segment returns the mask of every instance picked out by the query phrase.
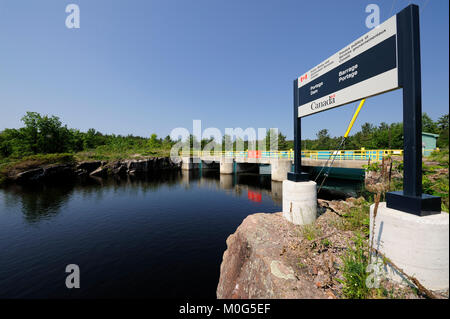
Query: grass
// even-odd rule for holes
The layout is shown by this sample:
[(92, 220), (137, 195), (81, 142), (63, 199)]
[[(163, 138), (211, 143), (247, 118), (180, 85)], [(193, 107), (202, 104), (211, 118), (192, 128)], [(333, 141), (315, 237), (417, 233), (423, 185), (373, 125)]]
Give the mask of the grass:
[(41, 154), (28, 156), (18, 159), (11, 158), (7, 160), (3, 160), (0, 165), (0, 183), (10, 176), (18, 172), (32, 169), (48, 165), (57, 164), (62, 164), (75, 163), (75, 159), (73, 154), (67, 153), (62, 153), (60, 154)]
[(111, 161), (129, 159), (131, 158), (136, 159), (142, 159), (148, 157), (166, 157), (170, 156), (170, 149), (161, 148), (157, 148), (151, 149), (147, 147), (142, 148), (128, 147), (112, 147), (108, 145), (104, 145), (88, 151), (79, 152), (74, 155), (78, 161), (99, 160)]
[(432, 152), (428, 158), (428, 160), (432, 161), (439, 162), (440, 165), (444, 167), (449, 168), (449, 149), (443, 149), (441, 150)]
[(427, 159), (428, 161), (437, 162), (439, 165), (423, 165), (422, 169), (423, 173), (422, 184), (423, 192), (428, 194), (441, 197), (442, 202), (441, 206), (443, 211), (449, 212), (449, 171), (448, 173), (449, 165), (449, 153), (448, 149), (446, 150), (442, 150), (438, 152), (433, 152)]
[(337, 279), (343, 286), (342, 292), (346, 298), (353, 299), (364, 299), (369, 296), (370, 290), (366, 285), (366, 281), (369, 274), (366, 270), (368, 265), (368, 251), (367, 240), (361, 234), (357, 233), (353, 239), (352, 238), (353, 243), (349, 243), (349, 247), (346, 252), (341, 258), (343, 264), (341, 269), (342, 271), (343, 280)]
[(364, 235), (369, 236), (370, 216), (370, 205), (367, 201), (363, 204), (355, 207), (351, 207), (350, 210), (343, 215), (344, 217), (342, 228), (345, 230), (349, 230), (362, 232)]
[(355, 206), (350, 207), (348, 210), (342, 213), (342, 218), (332, 222), (333, 226), (343, 231), (352, 231), (361, 233), (368, 237), (370, 232), (370, 206), (373, 202), (359, 198), (354, 203)]
[(309, 241), (312, 241), (321, 236), (322, 236), (322, 230), (318, 227), (316, 225), (312, 224), (313, 225), (306, 225), (302, 226), (301, 231), (301, 235)]

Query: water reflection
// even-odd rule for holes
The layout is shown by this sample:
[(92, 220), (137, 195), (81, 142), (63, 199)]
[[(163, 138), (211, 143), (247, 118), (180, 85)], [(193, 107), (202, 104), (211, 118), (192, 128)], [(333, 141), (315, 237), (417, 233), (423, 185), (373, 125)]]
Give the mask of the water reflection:
[[(0, 298), (70, 298), (125, 298), (173, 298), (185, 295), (200, 298), (214, 298), (219, 277), (219, 269), (227, 239), (249, 214), (260, 212), (272, 213), (281, 211), (282, 183), (271, 181), (270, 175), (244, 174), (220, 175), (218, 171), (205, 169), (201, 171), (163, 173), (165, 174), (71, 180), (26, 186), (14, 185), (0, 189)], [(84, 274), (82, 288), (76, 291), (65, 289), (65, 266), (70, 263), (78, 263)]]
[[(88, 177), (76, 180), (64, 180), (57, 182), (50, 182), (28, 185), (21, 185), (13, 184), (3, 189), (5, 205), (10, 206), (19, 202), (26, 222), (33, 223), (56, 216), (67, 201), (76, 193), (84, 199), (102, 200), (104, 194), (112, 190), (118, 193), (126, 191), (132, 194), (155, 192), (162, 187), (171, 188), (181, 185), (187, 190), (194, 186), (222, 191), (231, 195), (246, 197), (249, 201), (257, 203), (261, 201), (263, 197), (267, 196), (277, 205), (282, 205), (282, 182), (272, 181), (270, 175), (249, 173), (222, 175), (216, 170), (205, 169), (200, 170), (173, 172), (165, 172), (161, 174), (128, 176), (122, 177), (115, 176), (106, 178)], [(342, 198), (358, 195), (358, 186), (352, 181), (347, 182), (330, 179), (318, 196), (325, 199)]]
[(174, 172), (167, 172), (160, 174), (127, 176), (121, 177), (117, 176), (105, 178), (95, 177), (87, 177), (74, 180), (49, 181), (44, 183), (24, 185), (13, 184), (3, 188), (5, 206), (10, 207), (20, 202), (23, 215), (27, 222), (34, 223), (56, 216), (75, 193), (85, 200), (94, 199), (99, 201), (103, 199), (103, 195), (111, 191), (118, 192), (128, 191), (132, 194), (154, 192), (163, 186), (169, 188), (181, 185), (186, 189), (196, 186), (215, 189), (232, 195), (241, 196), (247, 194), (247, 200), (254, 202), (260, 202), (264, 196), (268, 196), (277, 204), (281, 205), (282, 183), (271, 181), (270, 175), (262, 175), (250, 173), (246, 174), (238, 174), (222, 175), (216, 170), (201, 170)]

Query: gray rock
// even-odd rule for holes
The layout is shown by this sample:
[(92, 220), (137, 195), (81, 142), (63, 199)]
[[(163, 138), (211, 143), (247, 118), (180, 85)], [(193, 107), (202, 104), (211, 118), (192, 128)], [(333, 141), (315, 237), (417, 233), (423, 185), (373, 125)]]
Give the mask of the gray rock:
[(88, 174), (87, 170), (81, 169), (77, 169), (75, 172), (76, 175), (81, 177), (82, 176), (87, 176)]
[(43, 178), (61, 178), (71, 176), (75, 175), (74, 174), (73, 166), (69, 164), (65, 165), (64, 164), (60, 165), (56, 165), (44, 168), (44, 174)]
[(297, 264), (298, 256), (289, 256), (284, 252), (284, 245), (289, 235), (295, 233), (295, 225), (286, 222), (280, 213), (272, 214), (264, 214), (260, 213), (247, 216), (235, 232), (227, 238), (227, 249), (224, 253), (222, 263), (220, 267), (220, 277), (216, 293), (218, 299), (257, 299), (261, 298), (304, 299), (329, 298), (324, 292), (317, 288), (312, 278), (308, 278), (299, 273)]
[(79, 163), (76, 168), (78, 170), (85, 170), (89, 173), (92, 172), (98, 168), (102, 165), (102, 162), (100, 161), (87, 161)]
[(125, 165), (121, 165), (112, 169), (113, 174), (118, 175), (126, 175), (127, 171), (127, 169)]
[(44, 169), (42, 168), (35, 168), (37, 169), (33, 169), (22, 172), (17, 174), (14, 179), (19, 182), (30, 181), (36, 181), (40, 179), (44, 176)]
[(98, 168), (89, 174), (90, 176), (103, 177), (107, 175), (107, 167), (100, 167)]

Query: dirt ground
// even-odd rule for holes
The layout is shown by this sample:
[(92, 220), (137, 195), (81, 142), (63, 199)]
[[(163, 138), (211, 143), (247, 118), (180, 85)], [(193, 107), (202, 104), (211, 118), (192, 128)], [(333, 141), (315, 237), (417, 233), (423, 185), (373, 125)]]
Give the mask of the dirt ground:
[[(296, 271), (297, 275), (313, 281), (317, 289), (321, 289), (330, 298), (345, 298), (342, 282), (338, 281), (343, 279), (341, 258), (348, 247), (354, 247), (353, 239), (355, 235), (355, 229), (350, 229), (355, 226), (348, 225), (349, 212), (352, 207), (356, 210), (361, 209), (366, 204), (363, 198), (350, 198), (345, 201), (333, 201), (319, 200), (319, 216), (314, 225), (305, 227), (297, 226), (288, 243), (284, 246), (282, 254), (286, 254), (295, 259), (297, 267)], [(385, 279), (381, 281), (379, 289), (372, 289), (368, 297), (372, 298), (407, 299), (421, 299), (426, 297), (413, 287), (392, 282)], [(446, 292), (433, 292), (437, 298), (448, 298), (448, 291)], [(368, 245), (368, 236), (364, 238)]]

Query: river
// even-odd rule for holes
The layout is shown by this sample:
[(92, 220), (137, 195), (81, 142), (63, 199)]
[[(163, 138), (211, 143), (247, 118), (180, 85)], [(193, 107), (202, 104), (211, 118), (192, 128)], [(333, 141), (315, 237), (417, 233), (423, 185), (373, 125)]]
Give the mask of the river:
[[(205, 170), (201, 172), (181, 173), (177, 172), (150, 176), (100, 179), (96, 178), (26, 186), (12, 185), (0, 189), (0, 298), (173, 298), (182, 297), (214, 298), (219, 276), (222, 255), (226, 247), (226, 238), (233, 233), (247, 215), (258, 212), (281, 212), (281, 183), (271, 181), (270, 175), (221, 175), (216, 171)], [(68, 264), (77, 264), (80, 269), (80, 289), (68, 289), (65, 285), (66, 275), (65, 269)], [(360, 185), (330, 181), (326, 187), (344, 189), (349, 192), (355, 192)]]

